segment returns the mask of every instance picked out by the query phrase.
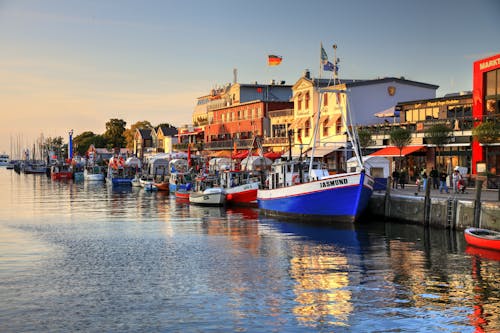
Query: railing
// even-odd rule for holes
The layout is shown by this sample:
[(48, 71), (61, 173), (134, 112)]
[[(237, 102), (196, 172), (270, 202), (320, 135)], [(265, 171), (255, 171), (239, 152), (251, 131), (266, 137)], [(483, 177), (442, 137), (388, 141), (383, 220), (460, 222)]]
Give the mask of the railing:
[(294, 109), (286, 109), (282, 110), (278, 110), (270, 111), (269, 110), (268, 115), (270, 118), (288, 116), (293, 116), (294, 114)]
[(288, 143), (288, 138), (286, 137), (273, 137), (271, 138), (264, 138), (263, 145), (283, 145)]
[(225, 140), (215, 141), (209, 142), (204, 144), (205, 149), (208, 150), (219, 150), (234, 149), (234, 144), (236, 143), (237, 150), (238, 149), (247, 149), (252, 147), (253, 139), (238, 139), (234, 140)]

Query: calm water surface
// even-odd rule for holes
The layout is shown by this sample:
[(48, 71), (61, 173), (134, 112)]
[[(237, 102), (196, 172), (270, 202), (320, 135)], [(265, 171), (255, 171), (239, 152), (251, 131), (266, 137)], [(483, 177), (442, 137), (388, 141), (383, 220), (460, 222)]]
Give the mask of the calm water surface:
[(410, 226), (367, 221), (355, 226), (326, 226), (287, 222), (260, 217), (255, 209), (221, 209), (190, 206), (162, 193), (148, 193), (136, 188), (115, 191), (102, 184), (54, 182), (44, 176), (19, 174), (0, 168), (0, 332), (365, 332), (500, 332), (500, 254), (479, 252), (466, 247), (461, 233)]

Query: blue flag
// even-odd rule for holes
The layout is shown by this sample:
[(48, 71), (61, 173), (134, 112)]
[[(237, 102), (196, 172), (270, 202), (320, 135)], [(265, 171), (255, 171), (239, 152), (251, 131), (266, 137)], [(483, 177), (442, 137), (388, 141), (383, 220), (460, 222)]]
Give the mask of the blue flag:
[(326, 71), (334, 71), (334, 66), (331, 62), (327, 61), (327, 62), (323, 64), (323, 70)]
[(320, 56), (321, 62), (324, 66), (325, 65), (328, 63), (328, 57), (326, 52), (323, 47), (323, 46), (321, 42), (321, 49), (320, 54), (321, 52)]

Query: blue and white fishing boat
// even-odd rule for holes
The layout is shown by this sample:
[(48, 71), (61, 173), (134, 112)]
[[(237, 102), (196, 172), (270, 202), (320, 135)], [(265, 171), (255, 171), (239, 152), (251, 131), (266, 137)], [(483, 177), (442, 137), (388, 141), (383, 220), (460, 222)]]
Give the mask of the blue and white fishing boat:
[[(349, 131), (349, 126), (345, 126), (360, 167), (360, 171), (330, 175), (326, 167), (311, 158), (307, 161), (295, 160), (284, 161), (280, 160), (275, 161), (267, 178), (267, 188), (259, 189), (257, 195), (258, 205), (264, 214), (286, 216), (297, 218), (307, 217), (329, 221), (343, 221), (354, 222), (361, 214), (366, 207), (373, 191), (374, 179), (366, 174), (363, 168), (357, 143), (357, 136)], [(316, 143), (320, 114), (320, 110), (316, 113), (317, 119), (312, 142)], [(314, 156), (315, 144), (313, 144), (311, 156)], [(320, 90), (320, 97), (323, 92), (327, 90)]]
[(121, 157), (112, 157), (109, 161), (107, 174), (106, 178), (106, 182), (114, 186), (132, 186), (132, 181), (141, 168), (141, 163), (139, 159), (135, 157), (130, 157), (125, 160)]

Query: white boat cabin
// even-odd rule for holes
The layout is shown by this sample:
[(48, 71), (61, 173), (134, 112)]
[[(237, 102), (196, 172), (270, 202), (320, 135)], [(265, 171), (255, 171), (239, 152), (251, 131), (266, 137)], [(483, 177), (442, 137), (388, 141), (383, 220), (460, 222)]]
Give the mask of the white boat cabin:
[(302, 161), (296, 160), (288, 161), (276, 160), (272, 165), (265, 184), (271, 189), (291, 186), (311, 181), (319, 180), (329, 176), (328, 170), (323, 167), (321, 163), (317, 161), (313, 161), (311, 172), (309, 172), (310, 162), (308, 161)]

